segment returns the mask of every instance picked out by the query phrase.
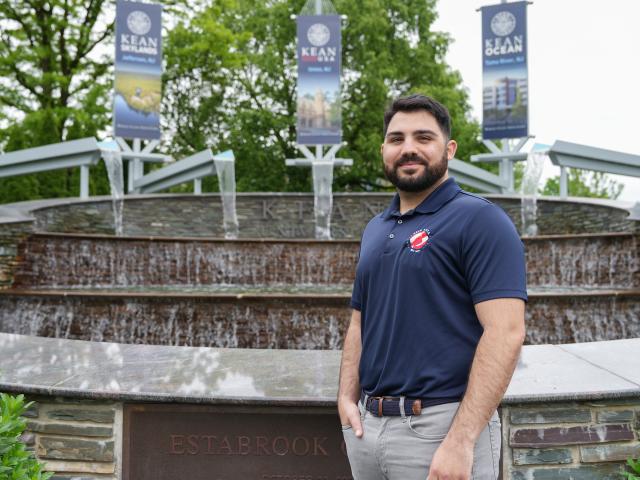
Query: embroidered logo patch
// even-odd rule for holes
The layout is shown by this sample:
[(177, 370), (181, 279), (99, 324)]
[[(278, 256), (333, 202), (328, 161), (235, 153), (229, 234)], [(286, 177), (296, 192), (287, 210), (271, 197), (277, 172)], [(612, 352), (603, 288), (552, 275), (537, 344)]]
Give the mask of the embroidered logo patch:
[(430, 231), (427, 229), (422, 229), (413, 233), (409, 239), (409, 247), (412, 252), (417, 252), (422, 250), (428, 243), (430, 236)]

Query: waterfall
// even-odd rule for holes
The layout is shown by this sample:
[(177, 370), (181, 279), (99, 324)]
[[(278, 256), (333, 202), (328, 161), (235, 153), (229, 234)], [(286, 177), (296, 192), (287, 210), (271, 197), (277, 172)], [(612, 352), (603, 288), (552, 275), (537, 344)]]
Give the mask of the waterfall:
[(218, 177), (223, 213), (223, 225), (225, 233), (225, 238), (230, 239), (234, 239), (238, 238), (239, 226), (236, 211), (236, 193), (235, 170), (235, 166), (233, 158), (220, 157), (216, 156), (214, 160), (216, 171)]
[(123, 164), (120, 150), (106, 149), (102, 149), (101, 154), (107, 170), (109, 180), (112, 199), (114, 216), (114, 228), (116, 236), (123, 236), (123, 221), (124, 191)]
[(333, 198), (332, 193), (333, 171), (334, 166), (333, 162), (319, 161), (314, 161), (312, 167), (314, 195), (315, 238), (320, 239), (331, 239), (331, 222), (332, 202)]
[(521, 202), (522, 234), (526, 236), (534, 236), (538, 234), (537, 219), (537, 202), (538, 188), (543, 169), (544, 163), (547, 156), (546, 152), (530, 152), (525, 165), (522, 181), (520, 188)]

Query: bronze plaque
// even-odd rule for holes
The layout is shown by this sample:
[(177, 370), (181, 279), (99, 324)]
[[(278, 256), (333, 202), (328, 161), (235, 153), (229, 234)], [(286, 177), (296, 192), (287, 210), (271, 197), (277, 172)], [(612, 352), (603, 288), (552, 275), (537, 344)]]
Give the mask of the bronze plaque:
[(259, 407), (253, 408), (187, 405), (139, 405), (125, 405), (124, 413), (123, 472), (125, 480), (174, 480), (178, 479), (201, 480), (352, 480), (336, 409), (309, 409), (273, 407)]

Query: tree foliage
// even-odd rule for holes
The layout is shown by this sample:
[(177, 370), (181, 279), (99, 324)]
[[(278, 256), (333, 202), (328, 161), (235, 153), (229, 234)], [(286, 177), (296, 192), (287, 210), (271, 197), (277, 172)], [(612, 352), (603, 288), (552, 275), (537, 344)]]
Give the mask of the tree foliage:
[[(111, 110), (109, 96), (111, 81), (108, 75), (111, 63), (108, 55), (99, 55), (98, 48), (109, 40), (113, 31), (113, 8), (107, 0), (0, 0), (0, 145), (5, 151), (9, 151), (95, 135), (109, 123)], [(68, 170), (0, 180), (0, 202), (21, 199), (78, 195), (79, 172)], [(94, 193), (103, 193), (108, 190), (106, 181), (94, 182)]]
[[(311, 189), (310, 168), (285, 167), (284, 159), (301, 156), (296, 149), (296, 26), (292, 16), (302, 11), (305, 0), (207, 0), (203, 3), (169, 0), (165, 9), (165, 61), (163, 113), (164, 149), (178, 157), (209, 147), (217, 151), (232, 149), (236, 156), (237, 187), (241, 191), (303, 191)], [(113, 0), (0, 0), (0, 148), (9, 151), (104, 133), (111, 120)], [(380, 152), (383, 112), (392, 98), (417, 91), (431, 95), (447, 105), (453, 117), (453, 135), (460, 145), (456, 156), (463, 160), (482, 149), (479, 124), (471, 118), (468, 97), (459, 74), (446, 65), (445, 55), (451, 40), (447, 34), (434, 31), (435, 0), (334, 0), (335, 9), (343, 15), (342, 94), (343, 138), (347, 145), (337, 155), (354, 159), (354, 166), (335, 171), (334, 190), (375, 190), (383, 188)], [(0, 179), (0, 202), (79, 195), (79, 168)], [(571, 194), (593, 196), (618, 195), (620, 187), (605, 187), (605, 177), (575, 177)], [(106, 194), (110, 190), (102, 162), (91, 177), (90, 194)], [(216, 178), (204, 181), (205, 190), (215, 189)], [(556, 188), (549, 182), (549, 192)], [(496, 169), (495, 163), (485, 167)]]
[[(624, 186), (610, 178), (605, 174), (601, 172), (589, 172), (584, 170), (574, 169), (568, 169), (568, 195), (570, 196), (617, 199), (620, 195)], [(556, 176), (548, 179), (541, 192), (544, 195), (558, 196), (560, 193), (560, 177)]]
[[(182, 21), (169, 33), (165, 53), (166, 57), (165, 91), (168, 97), (165, 107), (165, 118), (171, 131), (173, 149), (195, 150), (209, 146), (219, 150), (231, 148), (236, 155), (236, 168), (239, 190), (298, 191), (310, 189), (310, 170), (284, 166), (284, 159), (301, 156), (295, 147), (296, 93), (296, 26), (291, 17), (302, 10), (305, 2), (278, 0), (263, 2), (252, 0), (225, 0), (213, 2), (190, 20)], [(384, 110), (392, 97), (412, 92), (421, 92), (434, 96), (450, 108), (461, 159), (480, 149), (478, 124), (470, 119), (468, 99), (459, 75), (446, 65), (444, 58), (450, 40), (445, 34), (434, 32), (432, 26), (435, 19), (435, 1), (366, 0), (359, 2), (336, 0), (333, 4), (341, 14), (348, 15), (343, 30), (343, 71), (342, 92), (343, 138), (347, 145), (338, 155), (355, 159), (353, 168), (337, 170), (335, 177), (335, 190), (367, 190), (379, 188), (382, 175), (379, 148), (382, 141), (382, 119)]]

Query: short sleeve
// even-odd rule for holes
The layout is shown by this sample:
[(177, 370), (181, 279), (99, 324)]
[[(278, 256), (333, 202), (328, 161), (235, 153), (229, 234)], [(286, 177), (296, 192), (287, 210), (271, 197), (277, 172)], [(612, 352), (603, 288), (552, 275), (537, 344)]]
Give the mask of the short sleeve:
[[(353, 284), (352, 297), (351, 295), (350, 307), (356, 310), (361, 311), (362, 309), (363, 297), (363, 282), (362, 275), (360, 271), (360, 268), (356, 268), (356, 272), (355, 279)], [(358, 256), (358, 265), (359, 267), (360, 255), (360, 250)]]
[(491, 203), (487, 203), (480, 208), (465, 225), (462, 235), (461, 252), (462, 263), (468, 287), (474, 304), (484, 301), (499, 298), (520, 298), (527, 301), (526, 284), (526, 271), (524, 246), (512, 221), (501, 208)]

